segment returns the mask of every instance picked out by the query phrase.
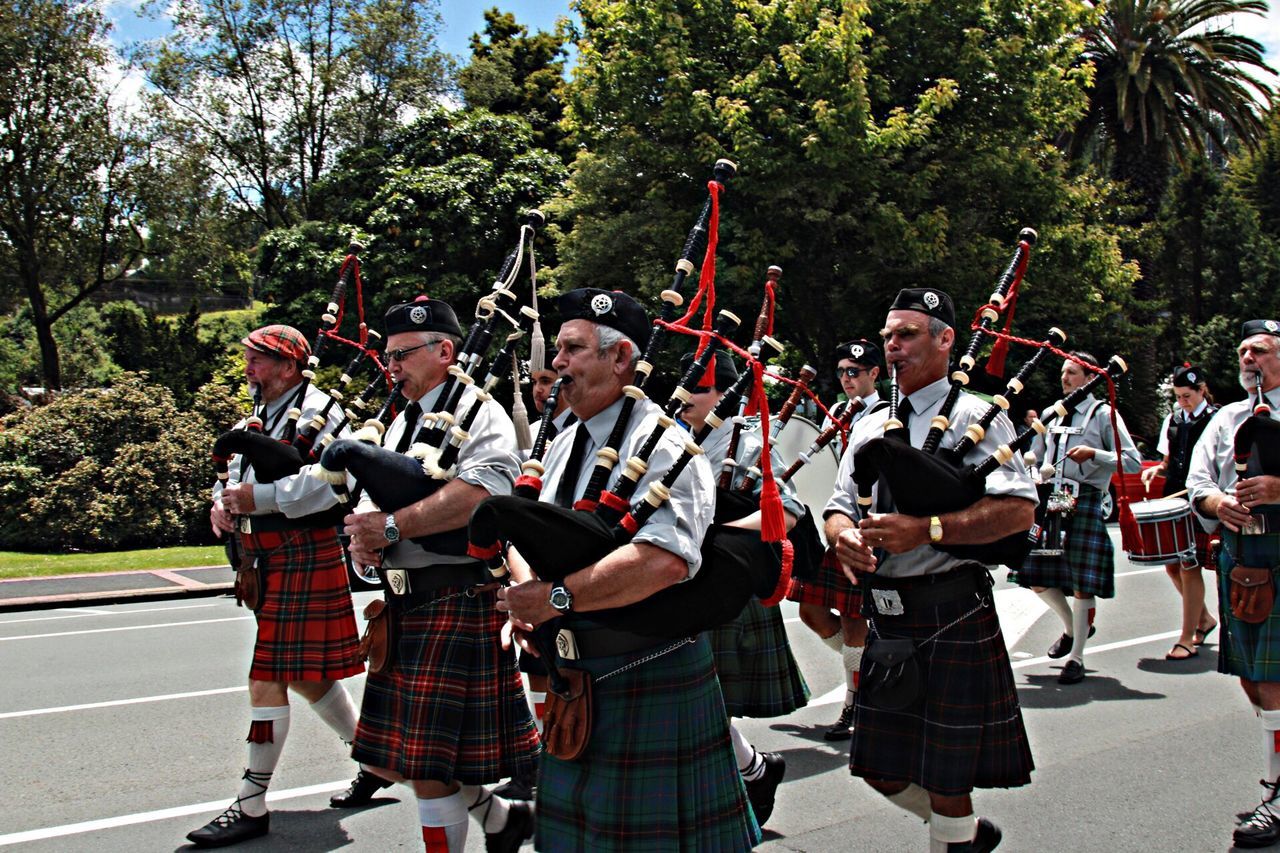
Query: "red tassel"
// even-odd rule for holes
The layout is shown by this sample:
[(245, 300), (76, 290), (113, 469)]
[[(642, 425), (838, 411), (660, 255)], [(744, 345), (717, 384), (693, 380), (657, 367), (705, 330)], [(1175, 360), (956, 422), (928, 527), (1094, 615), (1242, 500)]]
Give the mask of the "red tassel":
[(1119, 507), (1118, 515), (1121, 534), (1122, 550), (1131, 553), (1140, 553), (1143, 548), (1142, 538), (1139, 526), (1129, 505), (1129, 500), (1126, 495), (1116, 496)]
[(761, 601), (762, 605), (767, 607), (778, 605), (790, 589), (794, 559), (794, 548), (790, 540), (784, 538), (781, 544), (782, 554), (781, 567), (779, 579), (773, 591), (768, 598)]
[(273, 720), (256, 720), (251, 722), (250, 730), (246, 742), (258, 744), (273, 743)]
[(704, 387), (716, 387), (715, 375), (716, 367), (716, 355), (713, 353), (703, 374), (700, 378), (697, 384)]
[(1005, 323), (1001, 335), (994, 344), (986, 366), (987, 373), (998, 378), (1003, 378), (1009, 347), (1008, 336), (1011, 330), (1019, 291), (1015, 286), (1012, 290), (1006, 303), (1006, 314)]
[[(786, 526), (784, 513), (777, 483), (769, 471), (762, 471), (762, 490), (760, 502), (762, 516), (761, 527), (761, 540), (768, 542), (786, 541)], [(768, 457), (768, 453), (761, 453), (762, 460)]]

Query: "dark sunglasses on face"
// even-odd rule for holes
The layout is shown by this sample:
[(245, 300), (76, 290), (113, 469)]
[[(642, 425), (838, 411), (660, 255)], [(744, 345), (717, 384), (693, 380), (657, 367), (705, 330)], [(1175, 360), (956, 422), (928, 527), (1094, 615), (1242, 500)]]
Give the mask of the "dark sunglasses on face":
[(856, 378), (868, 370), (866, 368), (854, 367), (838, 367), (836, 371), (838, 378)]
[(388, 362), (392, 360), (403, 362), (409, 355), (418, 350), (431, 347), (441, 342), (439, 341), (432, 341), (409, 348), (390, 350), (386, 351), (386, 357)]

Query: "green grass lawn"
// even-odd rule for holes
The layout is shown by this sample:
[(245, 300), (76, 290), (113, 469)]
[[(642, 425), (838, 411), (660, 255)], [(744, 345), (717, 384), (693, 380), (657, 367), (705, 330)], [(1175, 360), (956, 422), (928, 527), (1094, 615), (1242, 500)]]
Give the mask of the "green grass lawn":
[(0, 579), (51, 576), (69, 574), (154, 569), (178, 568), (224, 564), (226, 554), (221, 546), (202, 547), (180, 547), (97, 553), (57, 554), (40, 554), (0, 551)]

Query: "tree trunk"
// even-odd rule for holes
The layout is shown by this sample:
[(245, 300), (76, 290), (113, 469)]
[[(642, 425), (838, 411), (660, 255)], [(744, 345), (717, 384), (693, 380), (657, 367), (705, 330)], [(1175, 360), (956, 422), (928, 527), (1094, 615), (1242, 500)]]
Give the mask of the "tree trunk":
[(42, 372), (46, 390), (61, 390), (59, 353), (52, 331), (52, 322), (49, 318), (46, 300), (38, 278), (32, 271), (22, 270), (23, 277), (32, 313), (32, 321), (35, 328), (41, 354)]

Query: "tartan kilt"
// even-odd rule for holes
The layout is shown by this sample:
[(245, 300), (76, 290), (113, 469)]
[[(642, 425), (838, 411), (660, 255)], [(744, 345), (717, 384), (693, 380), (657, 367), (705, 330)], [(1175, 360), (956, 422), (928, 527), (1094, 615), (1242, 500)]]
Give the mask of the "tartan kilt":
[(815, 580), (803, 581), (793, 577), (786, 597), (790, 600), (802, 604), (816, 605), (828, 610), (836, 610), (841, 616), (859, 617), (862, 600), (861, 594), (845, 576), (835, 555), (834, 548), (827, 548), (824, 553)]
[(753, 596), (736, 619), (708, 632), (726, 710), (729, 716), (767, 718), (785, 715), (807, 704), (809, 691), (792, 653), (781, 612), (777, 606), (765, 607)]
[[(564, 761), (543, 753), (538, 792), (535, 849), (599, 853), (603, 851), (747, 851), (760, 842), (760, 832), (748, 803), (729, 739), (728, 720), (715, 674), (709, 642), (703, 634), (689, 644), (593, 685), (593, 729), (589, 745), (576, 761)], [(653, 652), (646, 651), (580, 662), (597, 677)]]
[[(460, 595), (405, 614), (391, 613), (399, 622), (399, 638), (391, 671), (368, 674), (352, 755), (356, 761), (393, 770), (408, 779), (483, 784), (533, 771), (540, 746), (512, 651), (500, 648), (499, 632), (503, 619), (496, 609), (496, 589), (471, 595)], [(438, 589), (440, 597), (463, 591), (462, 586)]]
[(245, 552), (257, 558), (262, 571), (264, 592), (262, 608), (257, 612), (257, 633), (249, 678), (266, 681), (312, 681), (347, 678), (365, 670), (358, 656), (358, 636), (341, 546), (333, 529), (318, 529), (242, 535)]
[(1063, 554), (1057, 556), (1029, 555), (1017, 572), (1018, 583), (1025, 587), (1044, 587), (1061, 589), (1068, 594), (1078, 593), (1104, 598), (1113, 598), (1115, 593), (1115, 560), (1114, 549), (1101, 512), (1102, 492), (1092, 486), (1082, 485), (1075, 512), (1069, 522)]
[(1238, 564), (1250, 566), (1275, 566), (1280, 560), (1280, 533), (1239, 537), (1224, 531), (1218, 564), (1219, 620), (1223, 630), (1219, 646), (1217, 671), (1259, 682), (1280, 682), (1280, 596), (1269, 618), (1260, 624), (1245, 623), (1233, 616), (1229, 604), (1229, 575), (1231, 568)]
[[(931, 793), (944, 796), (962, 796), (977, 788), (1010, 788), (1028, 784), (1034, 765), (1017, 695), (1016, 687), (995, 607), (990, 602), (976, 613), (960, 620), (919, 651), (925, 694), (917, 704), (900, 711), (878, 710), (865, 703), (865, 690), (857, 694), (850, 761), (851, 773), (868, 779), (916, 783)], [(900, 616), (873, 615), (875, 632), (880, 636), (923, 641), (973, 608), (976, 600), (970, 596)], [(864, 654), (861, 675), (865, 681), (870, 658)]]

